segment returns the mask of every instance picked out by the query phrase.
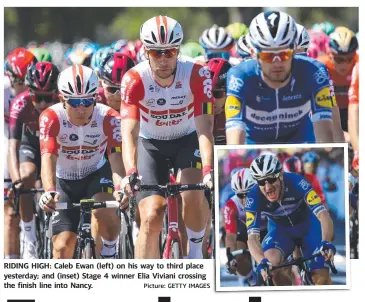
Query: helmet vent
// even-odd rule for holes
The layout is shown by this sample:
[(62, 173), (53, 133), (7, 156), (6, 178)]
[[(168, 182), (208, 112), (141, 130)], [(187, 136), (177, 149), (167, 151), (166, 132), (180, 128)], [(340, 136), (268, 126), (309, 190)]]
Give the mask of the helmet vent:
[(171, 44), (173, 44), (177, 43), (181, 41), (181, 38), (177, 38), (179, 39), (175, 39)]
[(76, 78), (76, 83), (77, 87), (76, 87), (78, 92), (81, 93), (82, 93), (82, 83), (81, 79), (79, 75), (77, 75)]
[(85, 92), (88, 92), (90, 84), (90, 81), (88, 81), (85, 89)]
[(174, 36), (174, 31), (172, 31), (170, 35), (170, 38), (168, 43), (172, 43), (171, 42)]
[(165, 28), (162, 26), (160, 26), (160, 30), (161, 42), (164, 43), (166, 42), (165, 37), (166, 39), (165, 34)]
[[(153, 39), (155, 43), (157, 43), (157, 39), (153, 32), (151, 32), (152, 39)], [(152, 44), (153, 44), (153, 43), (152, 42)]]
[(71, 84), (69, 83), (68, 82), (69, 89), (73, 94), (74, 92), (74, 91)]

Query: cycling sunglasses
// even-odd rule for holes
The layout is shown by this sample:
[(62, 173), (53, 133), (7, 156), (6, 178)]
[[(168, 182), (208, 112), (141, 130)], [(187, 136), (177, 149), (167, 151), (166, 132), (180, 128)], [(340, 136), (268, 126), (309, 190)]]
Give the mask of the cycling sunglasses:
[(241, 199), (245, 199), (246, 198), (248, 194), (246, 193), (236, 193), (236, 196)]
[(349, 63), (353, 62), (354, 58), (354, 56), (350, 57), (338, 56), (333, 56), (334, 61), (339, 64), (345, 63)]
[(228, 52), (207, 52), (206, 55), (208, 60), (215, 58), (221, 58), (227, 60), (229, 60), (230, 56), (230, 53)]
[(284, 62), (292, 58), (294, 52), (292, 49), (288, 49), (286, 50), (273, 51), (269, 51), (265, 52), (265, 51), (258, 52), (258, 57), (263, 61), (267, 63), (272, 63), (277, 60), (279, 60), (282, 62)]
[(219, 89), (221, 90), (214, 90), (212, 91), (214, 98), (223, 98), (225, 96), (226, 92), (224, 89)]
[(82, 105), (87, 108), (88, 107), (89, 107), (96, 101), (95, 97), (91, 97), (89, 98), (70, 98), (66, 100), (67, 103), (74, 108), (77, 108), (81, 106)]
[(267, 184), (265, 183), (274, 184), (278, 179), (278, 177), (270, 176), (272, 177), (263, 178), (265, 179), (256, 180), (257, 184), (260, 186), (264, 186)]
[(156, 59), (157, 58), (161, 58), (163, 54), (167, 58), (171, 58), (177, 54), (179, 50), (178, 48), (170, 48), (168, 49), (151, 49), (147, 50), (147, 54), (152, 57)]

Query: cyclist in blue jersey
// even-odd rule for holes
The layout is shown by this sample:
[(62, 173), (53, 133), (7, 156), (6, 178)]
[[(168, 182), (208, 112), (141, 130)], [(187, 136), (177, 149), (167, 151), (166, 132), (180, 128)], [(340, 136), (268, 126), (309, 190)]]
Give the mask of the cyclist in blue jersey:
[(333, 142), (333, 133), (332, 108), (335, 103), (335, 97), (333, 92), (330, 88), (330, 79), (327, 69), (315, 60), (304, 56), (294, 56), (296, 45), (297, 29), (295, 21), (288, 15), (282, 12), (270, 11), (258, 15), (251, 23), (249, 31), (249, 37), (251, 48), (251, 54), (255, 60), (247, 60), (230, 69), (227, 78), (227, 99), (225, 103), (227, 144), (283, 143)]
[[(295, 173), (283, 173), (280, 161), (274, 155), (263, 155), (256, 158), (250, 166), (251, 174), (257, 183), (249, 192), (246, 204), (246, 223), (248, 235), (248, 244), (251, 254), (258, 264), (257, 271), (261, 273), (263, 279), (267, 280), (268, 275), (264, 269), (279, 265), (294, 251), (295, 245), (299, 241), (303, 249), (304, 257), (308, 257), (320, 250), (324, 257), (317, 257), (309, 263), (309, 268), (312, 274), (312, 279), (316, 285), (328, 285), (332, 283), (328, 269), (325, 265), (325, 260), (333, 260), (336, 249), (331, 242), (334, 232), (332, 219), (322, 203), (320, 198), (303, 176)], [(272, 279), (275, 285), (292, 285), (288, 267), (272, 271)], [(263, 213), (268, 217), (268, 233), (260, 245), (260, 218)]]

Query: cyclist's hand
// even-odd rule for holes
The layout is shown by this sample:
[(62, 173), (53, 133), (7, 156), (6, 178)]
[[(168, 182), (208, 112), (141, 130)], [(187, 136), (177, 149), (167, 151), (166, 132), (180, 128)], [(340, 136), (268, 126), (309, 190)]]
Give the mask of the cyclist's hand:
[(15, 181), (12, 185), (11, 185), (7, 191), (7, 196), (9, 199), (13, 199), (14, 197), (14, 193), (13, 186), (14, 186), (16, 190), (20, 190), (24, 185), (22, 181), (20, 180)]
[(260, 272), (264, 281), (266, 282), (268, 279), (269, 278), (268, 271), (272, 265), (269, 261), (269, 260), (265, 258), (258, 264), (257, 268), (257, 272)]
[(226, 268), (228, 273), (235, 275), (236, 275), (237, 269), (237, 261), (236, 259), (232, 259), (232, 260), (226, 263)]
[(122, 192), (124, 191), (119, 190), (115, 190), (117, 191), (114, 191), (113, 195), (118, 202), (120, 203), (120, 207), (119, 207), (122, 211), (128, 208), (129, 199), (127, 195)]
[(322, 255), (325, 259), (325, 261), (334, 261), (334, 255), (336, 254), (336, 250), (335, 246), (331, 243), (327, 241), (322, 241), (321, 244), (320, 249), (319, 249)]
[(359, 154), (360, 153), (356, 152), (355, 151), (354, 156), (352, 163), (352, 167), (357, 171), (359, 170)]
[(209, 166), (204, 166), (203, 169), (203, 182), (209, 189), (213, 189), (214, 186), (213, 182), (214, 178), (213, 169)]
[(141, 184), (140, 177), (138, 174), (138, 172), (134, 172), (124, 177), (121, 182), (121, 189), (128, 197), (132, 197), (135, 196), (135, 192), (139, 190)]
[(51, 212), (55, 211), (55, 204), (60, 201), (59, 200), (60, 195), (59, 192), (53, 191), (47, 191), (49, 192), (44, 192), (41, 196), (39, 200), (39, 204), (40, 208), (46, 212)]

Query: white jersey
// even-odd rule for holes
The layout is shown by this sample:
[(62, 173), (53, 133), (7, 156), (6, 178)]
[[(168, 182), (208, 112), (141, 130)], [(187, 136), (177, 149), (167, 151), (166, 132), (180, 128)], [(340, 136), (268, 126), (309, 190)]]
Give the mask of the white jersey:
[(62, 103), (59, 103), (50, 107), (43, 112), (40, 117), (40, 137), (41, 155), (49, 152), (58, 156), (56, 168), (56, 176), (60, 178), (74, 180), (84, 178), (99, 169), (104, 165), (106, 160), (104, 156), (106, 149), (109, 154), (115, 152), (121, 152), (120, 115), (114, 109), (102, 104), (96, 104), (90, 121), (87, 125), (79, 126), (75, 126), (70, 122)]
[(168, 140), (180, 138), (195, 131), (195, 122), (194, 117), (204, 114), (213, 114), (213, 99), (211, 90), (212, 84), (210, 77), (210, 73), (207, 66), (195, 63), (187, 57), (178, 58), (176, 73), (173, 83), (168, 87), (162, 87), (155, 81), (148, 61), (144, 61), (128, 71), (123, 77), (121, 87), (121, 115), (122, 119), (134, 119), (140, 121), (140, 136), (147, 139)]

